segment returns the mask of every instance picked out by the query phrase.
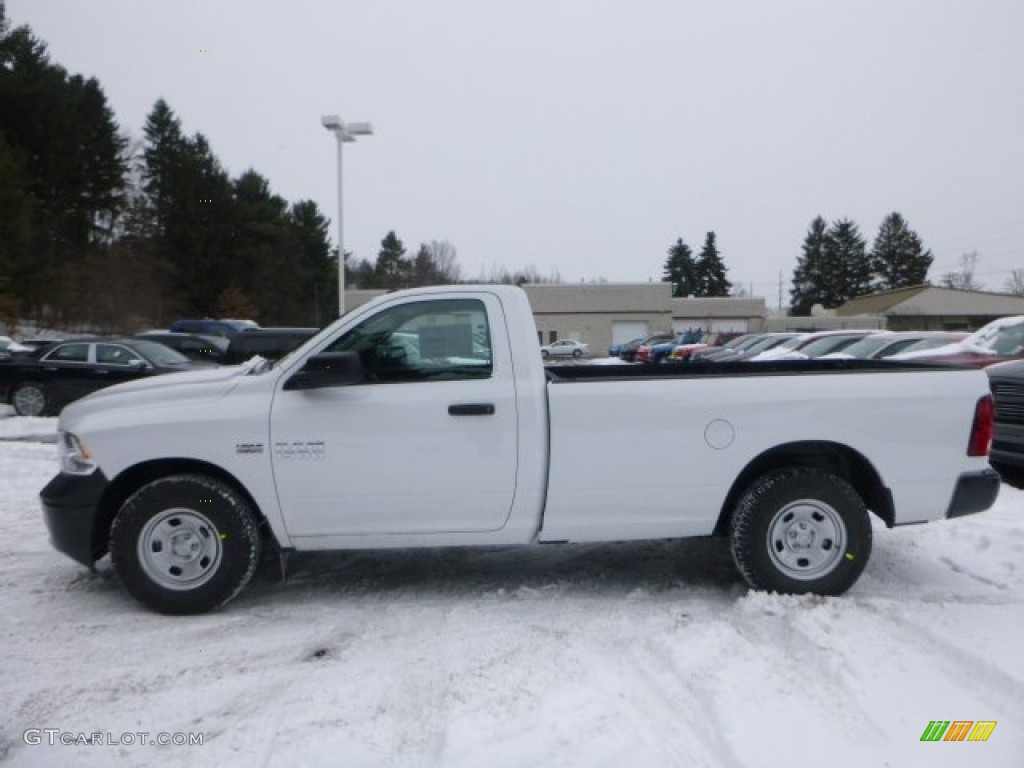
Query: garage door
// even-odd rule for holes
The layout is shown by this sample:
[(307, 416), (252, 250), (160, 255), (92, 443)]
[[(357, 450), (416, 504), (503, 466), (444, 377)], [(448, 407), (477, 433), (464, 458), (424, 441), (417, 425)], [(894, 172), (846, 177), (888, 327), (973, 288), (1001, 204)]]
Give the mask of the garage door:
[(711, 331), (724, 333), (728, 332), (747, 333), (749, 328), (747, 319), (736, 319), (725, 319), (713, 321)]
[(615, 321), (612, 327), (613, 345), (622, 344), (627, 342), (636, 338), (642, 338), (648, 336), (648, 323), (643, 321)]

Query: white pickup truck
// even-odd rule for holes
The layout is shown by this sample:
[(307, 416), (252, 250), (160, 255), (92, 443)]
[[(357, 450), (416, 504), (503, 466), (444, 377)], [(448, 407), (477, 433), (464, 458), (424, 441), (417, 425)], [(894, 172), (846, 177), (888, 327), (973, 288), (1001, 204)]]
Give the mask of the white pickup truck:
[(313, 550), (586, 542), (729, 535), (735, 563), (754, 589), (837, 594), (849, 588), (863, 571), (871, 549), (870, 512), (892, 527), (980, 512), (995, 502), (999, 481), (986, 460), (992, 429), (992, 405), (984, 372), (915, 365), (841, 361), (633, 366), (570, 365), (544, 368), (527, 295), (514, 287), (460, 286), (409, 290), (383, 296), (344, 316), (273, 366), (256, 357), (245, 365), (158, 377), (104, 389), (65, 408), (58, 423), (61, 472), (40, 494), (54, 547), (90, 567), (108, 551), (125, 588), (150, 608), (172, 614), (201, 613), (224, 603), (246, 586), (267, 546), (281, 555)]

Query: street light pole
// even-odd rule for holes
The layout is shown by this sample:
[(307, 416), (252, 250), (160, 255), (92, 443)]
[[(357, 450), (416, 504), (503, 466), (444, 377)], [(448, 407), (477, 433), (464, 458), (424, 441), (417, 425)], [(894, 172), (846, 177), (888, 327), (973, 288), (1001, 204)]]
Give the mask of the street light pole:
[(354, 142), (358, 135), (372, 135), (372, 126), (368, 123), (343, 123), (337, 115), (326, 115), (321, 118), (322, 125), (335, 136), (337, 143), (337, 199), (338, 259), (338, 295), (339, 317), (345, 313), (345, 276), (344, 253), (343, 224), (343, 142)]

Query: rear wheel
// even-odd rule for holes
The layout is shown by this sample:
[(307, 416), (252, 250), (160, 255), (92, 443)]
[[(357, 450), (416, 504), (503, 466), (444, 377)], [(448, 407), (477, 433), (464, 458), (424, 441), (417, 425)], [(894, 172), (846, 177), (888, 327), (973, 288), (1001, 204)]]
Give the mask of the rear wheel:
[(575, 358), (580, 358), (582, 354), (581, 350), (577, 349), (573, 350), (572, 355)]
[(546, 360), (549, 356), (549, 352), (546, 350), (541, 350), (542, 358)]
[(756, 480), (739, 501), (732, 519), (731, 544), (734, 561), (750, 586), (756, 589), (789, 593), (842, 594), (854, 584), (864, 569), (871, 550), (871, 526), (865, 502), (847, 481), (829, 472), (813, 468), (794, 468), (770, 473)]
[(230, 600), (248, 583), (259, 561), (260, 539), (254, 515), (247, 502), (235, 489), (219, 480), (199, 475), (177, 475), (153, 481), (135, 492), (123, 505), (112, 525), (110, 547), (115, 570), (130, 593), (151, 609), (168, 614), (198, 614), (212, 609)]
[(33, 381), (25, 381), (19, 383), (12, 389), (11, 402), (17, 414), (23, 416), (36, 417), (48, 415), (50, 404), (49, 394), (45, 386), (41, 383)]

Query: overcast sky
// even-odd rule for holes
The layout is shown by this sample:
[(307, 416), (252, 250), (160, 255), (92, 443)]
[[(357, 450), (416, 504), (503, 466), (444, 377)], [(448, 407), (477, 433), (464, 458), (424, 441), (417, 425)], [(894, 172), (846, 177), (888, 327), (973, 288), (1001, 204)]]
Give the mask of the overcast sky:
[(659, 280), (668, 248), (681, 236), (697, 254), (708, 230), (714, 230), (731, 279), (777, 303), (780, 272), (787, 286), (811, 218), (853, 218), (870, 244), (887, 212), (900, 211), (937, 256), (931, 279), (956, 268), (962, 252), (979, 251), (979, 278), (989, 290), (1001, 290), (1010, 270), (1024, 267), (1024, 4), (1018, 0), (707, 0), (278, 0), (7, 0), (7, 16), (13, 25), (28, 24), (69, 72), (98, 77), (123, 131), (137, 138), (156, 98), (166, 99), (189, 133), (201, 132), (232, 176), (254, 167), (289, 202), (313, 198), (335, 226), (337, 195), (335, 140), (319, 123), (323, 113), (372, 123), (376, 134), (345, 146), (345, 245), (359, 257), (375, 259), (383, 235), (393, 228), (412, 254), (422, 241), (452, 242), (467, 279), (499, 266), (559, 273), (565, 282)]

